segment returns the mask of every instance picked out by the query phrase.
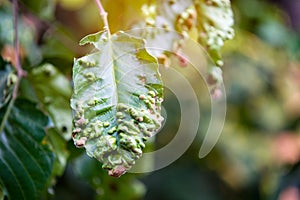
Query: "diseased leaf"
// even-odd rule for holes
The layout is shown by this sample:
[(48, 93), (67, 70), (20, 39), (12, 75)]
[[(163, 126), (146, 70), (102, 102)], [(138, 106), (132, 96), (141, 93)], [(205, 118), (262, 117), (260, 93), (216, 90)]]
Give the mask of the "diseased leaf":
[(223, 65), (221, 54), (221, 49), (223, 46), (225, 41), (233, 38), (234, 36), (233, 23), (234, 25), (233, 13), (231, 7), (230, 0), (197, 0), (195, 6), (197, 13), (197, 18), (198, 22), (197, 25), (199, 32), (198, 40), (203, 46), (207, 48), (208, 52), (212, 58), (219, 67)]
[(42, 103), (43, 107), (49, 114), (55, 126), (60, 133), (62, 133), (65, 139), (68, 140), (71, 138), (72, 118), (71, 109), (69, 105), (69, 100), (71, 96), (72, 91), (71, 90), (70, 82), (66, 79), (64, 75), (59, 72), (53, 65), (49, 64), (44, 64), (34, 69), (30, 72), (28, 77), (33, 86), (37, 96)]
[(54, 157), (50, 150), (43, 142), (45, 134), (44, 128), (48, 122), (48, 118), (40, 111), (36, 107), (36, 105), (26, 100), (18, 100), (12, 105), (10, 102), (11, 110), (7, 110), (8, 106), (6, 106), (0, 109), (1, 132), (0, 133), (0, 181), (3, 185), (5, 194), (10, 199), (26, 199), (30, 200), (39, 199), (42, 191), (45, 189), (48, 180), (51, 174)]
[(73, 70), (74, 92), (71, 102), (71, 106), (74, 111), (74, 124), (73, 137), (75, 145), (79, 147), (85, 147), (88, 155), (97, 159), (103, 163), (103, 168), (111, 170), (108, 173), (113, 176), (120, 176), (128, 170), (142, 154), (142, 150), (145, 146), (144, 141), (155, 134), (159, 129), (163, 119), (160, 113), (162, 98), (162, 84), (158, 70), (158, 65), (156, 59), (147, 52), (143, 40), (121, 32), (115, 34), (110, 36), (105, 30), (98, 33), (87, 36), (81, 40), (80, 44), (92, 43), (96, 47), (97, 51), (81, 58), (75, 59)]
[[(181, 0), (171, 1), (159, 0), (155, 5), (143, 6), (143, 12), (146, 16), (146, 23), (141, 27), (151, 27), (151, 29), (145, 29), (142, 34), (148, 41), (147, 47), (161, 47), (161, 51), (155, 50), (154, 55), (162, 58), (161, 54), (165, 51), (170, 51), (179, 55), (178, 58), (181, 59), (180, 51), (186, 39), (192, 39), (199, 42), (208, 52), (210, 56), (217, 66), (222, 66), (223, 64), (221, 53), (221, 49), (223, 46), (225, 41), (233, 38), (234, 34), (233, 25), (233, 12), (232, 12), (229, 0)], [(174, 31), (178, 31), (177, 35)]]

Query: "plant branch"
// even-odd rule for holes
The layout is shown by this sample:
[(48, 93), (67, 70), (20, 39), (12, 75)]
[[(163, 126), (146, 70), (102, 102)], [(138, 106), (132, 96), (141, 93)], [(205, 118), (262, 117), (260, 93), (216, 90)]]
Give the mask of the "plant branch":
[(109, 37), (110, 35), (110, 31), (108, 23), (107, 15), (108, 15), (106, 11), (104, 9), (100, 0), (95, 0), (96, 3), (98, 7), (100, 15), (103, 21), (104, 25), (104, 29), (107, 30)]
[(20, 59), (19, 40), (18, 21), (18, 9), (19, 11), (18, 4), (18, 0), (14, 0), (12, 1), (13, 5), (13, 18), (14, 38), (14, 51), (16, 64), (15, 67), (17, 71), (18, 80), (17, 81), (15, 84), (14, 90), (13, 91), (12, 98), (7, 107), (4, 115), (0, 125), (0, 132), (1, 134), (4, 127), (7, 120), (11, 110), (17, 97), (20, 83), (22, 77), (26, 75), (22, 68)]
[(15, 67), (17, 71), (17, 75), (18, 79), (16, 83), (15, 84), (13, 91), (12, 98), (8, 105), (0, 125), (0, 133), (2, 133), (2, 131), (4, 128), (4, 127), (9, 115), (15, 101), (17, 97), (17, 95), (20, 83), (22, 77), (26, 75), (26, 72), (22, 69), (21, 65), (19, 49), (19, 45), (18, 26), (18, 0), (14, 0), (12, 1), (13, 5), (13, 18), (14, 38), (14, 42), (13, 40), (14, 46), (14, 55), (16, 63), (15, 61)]
[(18, 23), (18, 9), (19, 11), (18, 4), (18, 0), (13, 0), (13, 19), (14, 37), (14, 51), (16, 63), (16, 65), (15, 67), (17, 71), (18, 80), (15, 85), (12, 98), (14, 99), (12, 100), (16, 99), (20, 81), (22, 77), (26, 75), (25, 71), (23, 71), (21, 64), (20, 57), (20, 53), (19, 49), (20, 45), (19, 46)]
[(13, 15), (14, 21), (13, 19), (14, 31), (14, 50), (16, 62), (16, 67), (15, 65), (17, 72), (18, 78), (20, 78), (24, 76), (25, 74), (21, 66), (20, 57), (19, 48), (19, 44), (18, 27), (18, 9), (19, 11), (18, 4), (18, 0), (13, 0)]

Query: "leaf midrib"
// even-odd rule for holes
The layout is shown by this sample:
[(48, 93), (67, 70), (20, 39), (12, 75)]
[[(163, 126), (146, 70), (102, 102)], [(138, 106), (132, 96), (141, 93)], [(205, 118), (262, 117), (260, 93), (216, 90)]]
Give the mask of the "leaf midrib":
[[(112, 61), (111, 63), (112, 65), (112, 72), (114, 88), (114, 95), (116, 98), (115, 97), (115, 101), (116, 102), (112, 101), (113, 106), (114, 104), (116, 107), (119, 101), (118, 88), (116, 78), (116, 72), (115, 72), (117, 67), (116, 66), (115, 62), (116, 62), (114, 54), (113, 47), (112, 37), (109, 35), (108, 43), (109, 49), (110, 57)], [(116, 112), (116, 109), (114, 109), (114, 112)]]

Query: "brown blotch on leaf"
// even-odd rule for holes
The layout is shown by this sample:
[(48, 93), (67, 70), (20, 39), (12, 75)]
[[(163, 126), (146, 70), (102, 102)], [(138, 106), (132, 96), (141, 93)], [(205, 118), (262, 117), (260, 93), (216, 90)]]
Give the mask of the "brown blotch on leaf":
[(146, 77), (144, 75), (140, 75), (142, 76), (139, 76), (139, 80), (144, 84), (146, 83)]
[(185, 67), (188, 66), (188, 59), (183, 55), (179, 53), (176, 54), (176, 55), (179, 61), (179, 63), (181, 67)]
[(72, 132), (72, 137), (75, 138), (78, 133), (82, 131), (81, 130), (80, 128), (75, 128)]
[(75, 124), (78, 126), (81, 126), (85, 124), (85, 119), (83, 118), (81, 118), (77, 120)]

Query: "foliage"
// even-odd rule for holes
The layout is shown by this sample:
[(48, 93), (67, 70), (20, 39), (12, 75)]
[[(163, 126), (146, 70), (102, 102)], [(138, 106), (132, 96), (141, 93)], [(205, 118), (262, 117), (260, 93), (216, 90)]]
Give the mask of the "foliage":
[(44, 127), (48, 124), (48, 119), (41, 111), (37, 110), (36, 105), (25, 100), (18, 100), (12, 106), (11, 102), (6, 106), (1, 109), (1, 151), (0, 162), (1, 170), (0, 175), (1, 179), (0, 180), (5, 189), (4, 189), (10, 199), (38, 199), (46, 185), (51, 173), (53, 164), (54, 155), (43, 141), (45, 134)]

